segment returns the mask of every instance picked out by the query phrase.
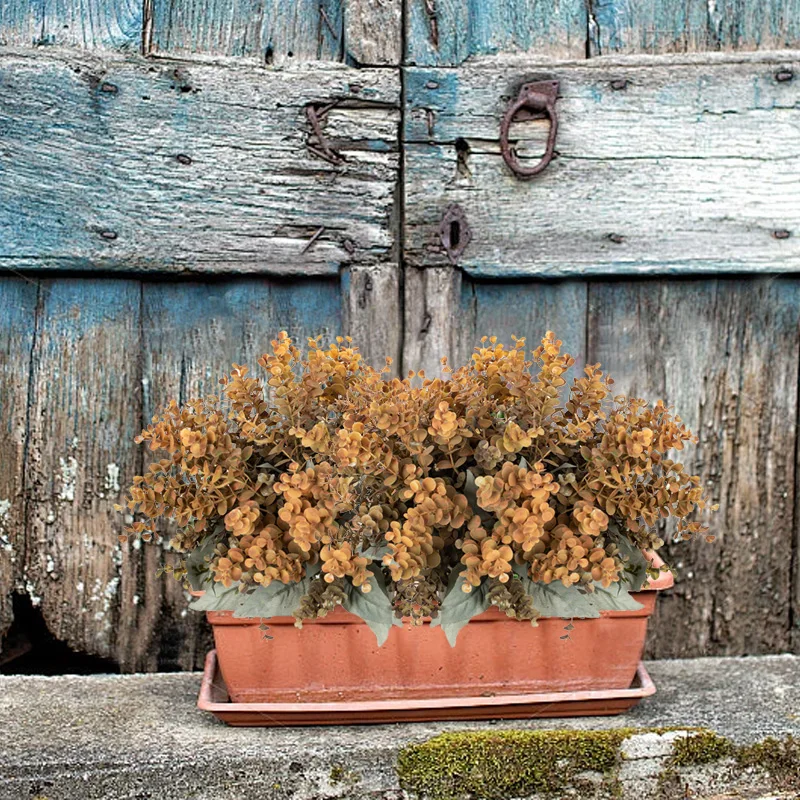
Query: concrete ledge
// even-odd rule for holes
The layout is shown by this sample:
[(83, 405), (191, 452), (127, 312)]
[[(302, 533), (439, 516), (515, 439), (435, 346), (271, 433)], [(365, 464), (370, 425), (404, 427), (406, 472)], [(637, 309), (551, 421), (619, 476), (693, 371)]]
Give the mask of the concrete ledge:
[[(604, 730), (621, 728), (704, 727), (717, 732), (737, 745), (749, 745), (770, 737), (800, 736), (800, 658), (795, 656), (650, 662), (647, 666), (659, 692), (622, 717), (485, 723), (435, 723), (339, 728), (229, 728), (195, 709), (200, 679), (198, 674), (67, 677), (0, 677), (0, 800), (130, 800), (141, 798), (215, 800), (346, 798), (404, 798), (396, 768), (400, 749), (446, 732), (492, 730)], [(680, 797), (688, 787), (695, 799), (734, 791), (748, 797), (789, 790), (788, 797), (800, 797), (800, 787), (780, 786), (760, 766), (745, 767), (727, 755), (704, 764), (670, 765), (676, 741), (688, 735), (671, 733), (630, 736), (621, 747), (618, 797)], [(600, 794), (603, 775), (586, 773), (578, 787), (566, 787), (558, 796), (590, 797), (591, 784)]]

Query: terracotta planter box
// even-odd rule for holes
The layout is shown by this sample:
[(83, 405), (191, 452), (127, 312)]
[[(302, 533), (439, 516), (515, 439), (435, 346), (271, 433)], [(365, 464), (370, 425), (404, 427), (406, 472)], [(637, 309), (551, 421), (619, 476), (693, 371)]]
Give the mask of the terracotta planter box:
[(540, 619), (538, 627), (515, 621), (493, 608), (474, 619), (459, 633), (457, 646), (451, 649), (442, 630), (427, 624), (409, 629), (393, 628), (386, 643), (379, 649), (370, 628), (359, 618), (339, 608), (325, 618), (304, 623), (302, 631), (295, 628), (293, 618), (272, 618), (267, 622), (272, 640), (265, 640), (259, 619), (235, 619), (231, 612), (207, 612), (207, 616), (213, 627), (218, 664), (232, 703), (307, 703), (519, 695), (552, 692), (576, 692), (629, 689), (634, 679), (644, 648), (648, 619), (654, 609), (657, 591), (672, 586), (672, 574), (666, 573), (634, 597), (644, 606), (637, 611), (605, 612), (599, 619), (577, 620), (565, 640), (567, 621), (557, 618)]

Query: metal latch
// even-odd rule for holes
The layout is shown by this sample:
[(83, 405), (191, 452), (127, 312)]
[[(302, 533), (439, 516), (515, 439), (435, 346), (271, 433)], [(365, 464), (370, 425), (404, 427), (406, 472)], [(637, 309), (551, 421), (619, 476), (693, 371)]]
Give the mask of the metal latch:
[[(517, 98), (511, 103), (504, 116), (500, 128), (500, 141), (501, 151), (504, 161), (518, 179), (528, 179), (542, 172), (553, 158), (558, 125), (555, 105), (558, 95), (559, 85), (558, 81), (541, 81), (522, 85)], [(545, 153), (537, 164), (531, 167), (526, 167), (520, 164), (518, 157), (509, 144), (509, 130), (513, 121), (523, 110), (527, 112), (525, 119), (549, 119), (550, 125)]]

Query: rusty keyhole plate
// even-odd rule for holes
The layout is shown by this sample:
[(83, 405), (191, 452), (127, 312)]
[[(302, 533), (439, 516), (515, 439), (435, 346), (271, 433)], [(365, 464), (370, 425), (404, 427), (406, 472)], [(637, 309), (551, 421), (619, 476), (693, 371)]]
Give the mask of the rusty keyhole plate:
[(451, 262), (455, 264), (471, 240), (472, 233), (463, 210), (458, 204), (451, 204), (445, 211), (439, 227), (439, 234), (441, 243)]

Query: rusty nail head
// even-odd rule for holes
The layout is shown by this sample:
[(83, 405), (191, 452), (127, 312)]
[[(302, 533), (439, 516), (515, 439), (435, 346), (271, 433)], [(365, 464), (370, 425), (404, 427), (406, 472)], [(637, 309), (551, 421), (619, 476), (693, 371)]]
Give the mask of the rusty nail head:
[(781, 240), (788, 239), (791, 234), (789, 230), (783, 229), (775, 229), (772, 234), (775, 239)]
[(625, 238), (624, 236), (618, 233), (609, 233), (606, 238), (610, 241), (616, 244), (620, 244), (624, 242)]
[(781, 82), (787, 82), (792, 80), (794, 76), (793, 70), (788, 68), (784, 68), (777, 71), (774, 76), (776, 81)]
[(611, 81), (611, 88), (616, 91), (625, 90), (628, 85), (628, 79), (618, 79)]
[(107, 240), (113, 240), (117, 239), (117, 232), (110, 230), (104, 230), (100, 232), (101, 237)]
[(118, 92), (118, 87), (111, 83), (107, 82), (103, 82), (100, 86), (100, 91), (104, 93), (108, 93), (112, 94)]
[(187, 165), (191, 165), (192, 161), (191, 157), (182, 153), (176, 154), (176, 159), (180, 164)]

